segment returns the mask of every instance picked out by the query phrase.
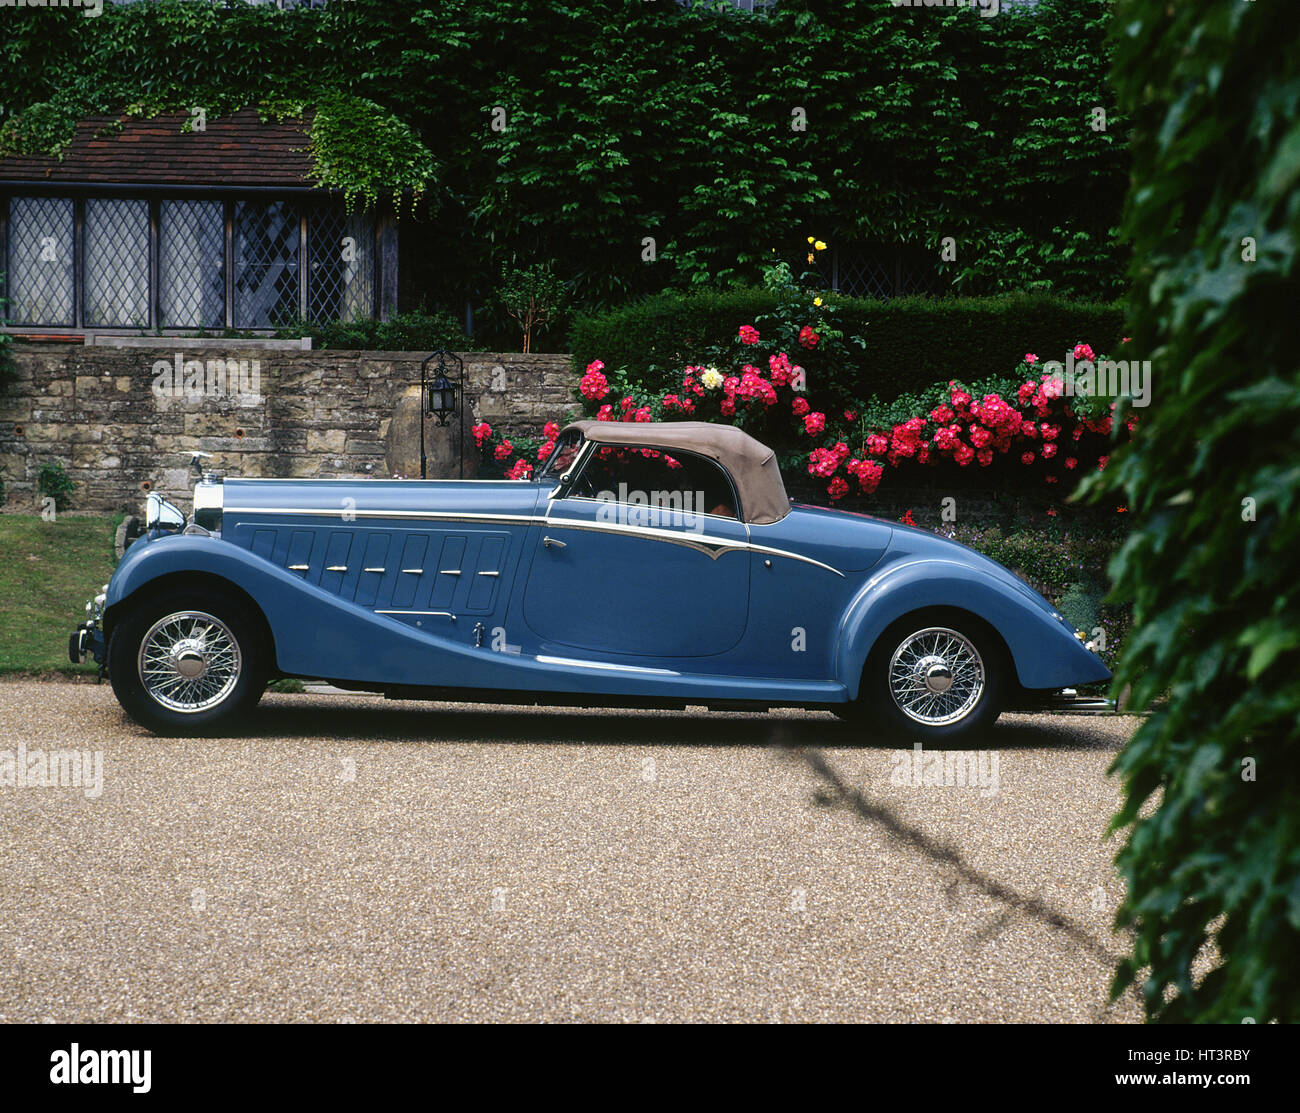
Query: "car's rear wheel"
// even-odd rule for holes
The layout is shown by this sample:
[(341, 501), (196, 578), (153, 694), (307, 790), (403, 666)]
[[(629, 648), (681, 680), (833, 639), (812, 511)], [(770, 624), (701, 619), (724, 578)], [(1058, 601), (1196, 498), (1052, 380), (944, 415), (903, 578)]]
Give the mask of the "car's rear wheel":
[(983, 734), (998, 717), (1009, 668), (1000, 642), (982, 623), (960, 612), (938, 610), (911, 615), (890, 627), (878, 640), (864, 671), (861, 702), (866, 714), (877, 713), (885, 726), (914, 740), (936, 744), (962, 744)]
[(115, 625), (109, 648), (109, 673), (116, 697), (132, 718), (157, 733), (199, 735), (231, 724), (256, 704), (266, 684), (268, 657), (257, 618), (243, 600), (209, 589), (171, 589), (140, 602)]

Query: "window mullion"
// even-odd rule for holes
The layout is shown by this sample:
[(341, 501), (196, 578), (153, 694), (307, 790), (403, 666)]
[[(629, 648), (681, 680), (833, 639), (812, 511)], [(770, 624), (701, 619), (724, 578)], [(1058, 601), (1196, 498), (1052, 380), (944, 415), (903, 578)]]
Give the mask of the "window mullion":
[(235, 269), (234, 246), (234, 201), (226, 198), (224, 205), (223, 229), (224, 233), (225, 291), (225, 329), (234, 329)]
[(84, 286), (84, 225), (85, 203), (84, 198), (79, 197), (74, 199), (73, 243), (73, 327), (79, 329), (84, 328), (85, 313), (84, 308), (85, 295)]

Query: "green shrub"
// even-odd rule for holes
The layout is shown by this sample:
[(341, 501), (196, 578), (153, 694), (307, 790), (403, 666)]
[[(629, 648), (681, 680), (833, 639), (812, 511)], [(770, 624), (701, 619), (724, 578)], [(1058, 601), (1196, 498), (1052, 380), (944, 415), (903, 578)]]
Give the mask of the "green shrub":
[(427, 313), (418, 311), (394, 316), (388, 321), (369, 319), (352, 322), (331, 322), (325, 323), (303, 322), (278, 330), (277, 335), (289, 337), (311, 336), (314, 348), (340, 350), (407, 351), (432, 351), (442, 349), (457, 351), (480, 350), (481, 346), (466, 336), (459, 321), (449, 313)]
[(1133, 348), (1154, 360), (1153, 399), (1130, 449), (1118, 451), (1097, 485), (1128, 502), (1136, 529), (1114, 564), (1118, 596), (1133, 602), (1136, 631), (1123, 656), (1115, 684), (1131, 683), (1138, 706), (1167, 694), (1113, 765), (1124, 781), (1124, 803), (1112, 825), (1127, 837), (1116, 859), (1127, 885), (1117, 924), (1133, 932), (1132, 952), (1118, 970), (1114, 991), (1139, 984), (1150, 1017), (1179, 1022), (1300, 1021), (1300, 635), (1300, 369), (1292, 327), (1300, 293), (1300, 131), (1293, 108), (1300, 94), (1300, 14), (1295, 5), (1195, 0), (1161, 7), (1144, 0), (1119, 0), (1115, 17), (1117, 52), (1114, 76), (1122, 104), (1135, 113), (1134, 170), (1125, 228), (1135, 259), (1132, 317)]
[[(1122, 338), (1123, 312), (1118, 304), (1073, 301), (1046, 295), (1019, 295), (982, 299), (897, 298), (886, 302), (826, 295), (825, 300), (837, 308), (845, 331), (862, 335), (866, 347), (853, 354), (852, 382), (831, 384), (847, 397), (865, 399), (875, 395), (887, 401), (909, 393), (919, 393), (951, 377), (967, 380), (1015, 368), (1030, 350), (1044, 359), (1064, 359), (1067, 349), (1084, 339), (1099, 351), (1114, 351)], [(775, 311), (780, 295), (767, 289), (742, 289), (723, 292), (665, 292), (614, 310), (577, 317), (571, 329), (570, 348), (577, 373), (598, 358), (611, 369), (626, 368), (632, 379), (645, 382), (650, 389), (663, 389), (669, 381), (649, 382), (655, 368), (666, 369), (680, 380), (680, 369), (703, 358), (703, 349), (733, 340), (738, 327)]]
[[(0, 332), (0, 393), (4, 392), (15, 378), (16, 372), (12, 351), (12, 338), (8, 333)], [(0, 323), (4, 320), (5, 299), (0, 298)], [(3, 272), (0, 272), (0, 288), (3, 288), (4, 278)]]
[(43, 498), (53, 498), (55, 511), (62, 512), (70, 507), (72, 494), (77, 485), (67, 473), (62, 461), (54, 460), (39, 465), (37, 480), (37, 492)]
[(1101, 611), (1103, 600), (1108, 590), (1108, 585), (1096, 580), (1072, 583), (1056, 603), (1058, 611), (1079, 630), (1090, 631), (1097, 625)]

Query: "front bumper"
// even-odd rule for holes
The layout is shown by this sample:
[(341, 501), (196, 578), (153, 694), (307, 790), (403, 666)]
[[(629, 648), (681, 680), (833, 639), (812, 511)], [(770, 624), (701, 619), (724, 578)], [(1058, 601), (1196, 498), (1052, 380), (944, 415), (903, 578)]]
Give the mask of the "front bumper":
[(106, 674), (107, 657), (106, 650), (106, 639), (102, 625), (108, 585), (104, 584), (104, 590), (86, 605), (87, 620), (78, 626), (69, 637), (68, 650), (69, 659), (75, 665), (92, 659), (98, 664), (101, 678)]
[(102, 673), (106, 666), (106, 643), (103, 632), (96, 621), (91, 620), (81, 624), (70, 634), (68, 651), (70, 661), (75, 664), (93, 659), (100, 667)]

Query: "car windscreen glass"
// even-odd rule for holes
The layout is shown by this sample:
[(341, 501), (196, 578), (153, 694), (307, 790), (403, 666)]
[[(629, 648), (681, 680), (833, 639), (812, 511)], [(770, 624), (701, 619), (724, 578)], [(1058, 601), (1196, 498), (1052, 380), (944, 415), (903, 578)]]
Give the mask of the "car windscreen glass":
[(571, 465), (582, 445), (583, 438), (581, 433), (574, 431), (565, 434), (558, 442), (538, 474), (539, 479), (558, 479)]
[(688, 451), (616, 446), (601, 446), (596, 448), (570, 492), (570, 497), (587, 498), (605, 501), (663, 507), (688, 513), (701, 513), (737, 519), (740, 511), (733, 485), (721, 467), (713, 461)]

